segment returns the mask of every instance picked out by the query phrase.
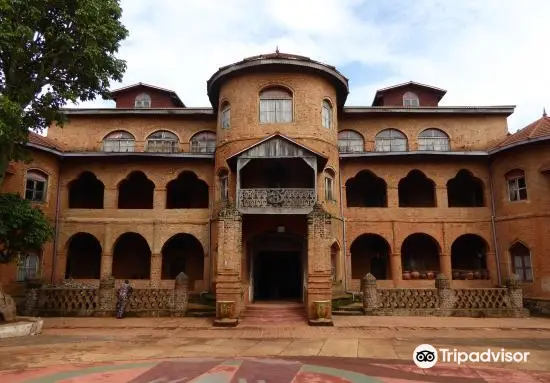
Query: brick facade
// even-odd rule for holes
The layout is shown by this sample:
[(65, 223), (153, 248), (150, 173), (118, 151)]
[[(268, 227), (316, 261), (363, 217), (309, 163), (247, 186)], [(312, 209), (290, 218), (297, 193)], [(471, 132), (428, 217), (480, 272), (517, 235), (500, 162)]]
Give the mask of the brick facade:
[[(428, 89), (416, 90), (429, 105), (420, 111), (393, 106), (391, 111), (382, 107), (344, 108), (347, 82), (334, 68), (306, 59), (289, 59), (285, 56), (264, 58), (259, 71), (238, 66), (223, 67), (207, 84), (215, 110), (176, 107), (172, 92), (138, 86), (118, 93), (117, 108), (85, 111), (68, 110), (69, 123), (63, 128), (52, 126), (47, 133), (50, 146), (32, 145), (33, 163), (14, 165), (1, 190), (24, 193), (26, 171), (36, 167), (48, 175), (48, 191), (42, 207), (53, 222), (57, 221), (56, 244), (46, 244), (41, 255), (41, 274), (45, 281), (58, 283), (66, 277), (71, 250), (78, 264), (78, 251), (72, 247), (74, 237), (86, 232), (100, 247), (98, 278), (85, 278), (87, 283), (96, 285), (115, 271), (128, 269), (140, 252), (141, 267), (127, 274), (136, 288), (173, 288), (174, 280), (170, 267), (184, 267), (192, 292), (212, 291), (219, 301), (235, 301), (235, 316), (254, 298), (259, 283), (254, 275), (255, 239), (283, 230), (289, 239), (281, 239), (279, 246), (294, 246), (292, 238), (299, 238), (300, 246), (291, 248), (303, 257), (300, 264), (303, 289), (298, 296), (307, 306), (310, 318), (315, 316), (314, 301), (323, 301), (342, 291), (360, 291), (361, 277), (378, 266), (377, 286), (381, 288), (406, 287), (435, 288), (435, 276), (432, 271), (446, 275), (452, 288), (501, 286), (512, 271), (509, 247), (519, 241), (530, 250), (534, 281), (520, 284), (527, 296), (550, 297), (550, 262), (543, 256), (550, 251), (550, 175), (540, 170), (540, 164), (550, 160), (547, 141), (492, 153), (490, 149), (507, 138), (507, 117), (514, 109), (436, 107), (439, 96)], [(309, 215), (249, 215), (238, 212), (238, 183), (243, 182), (230, 158), (239, 158), (240, 153), (264, 139), (277, 135), (289, 140), (289, 146), (304, 147), (316, 157), (316, 203)], [(292, 96), (292, 121), (287, 123), (260, 123), (259, 93), (274, 86), (288, 90)], [(385, 206), (349, 207), (350, 182), (367, 170), (385, 182)], [(402, 179), (419, 170), (433, 188), (435, 207), (400, 206)], [(91, 172), (104, 187), (101, 208), (71, 208), (70, 189), (83, 172)], [(481, 185), (480, 207), (449, 207), (449, 184), (463, 169)], [(174, 193), (186, 193), (185, 184), (205, 185), (206, 207), (166, 208), (171, 182), (185, 173), (189, 176)], [(126, 209), (117, 206), (121, 188), (131, 174), (143, 177), (141, 185), (152, 185), (150, 208)], [(470, 267), (464, 275), (486, 269), (487, 277), (458, 277), (463, 249), (459, 242), (466, 237), (479, 244), (485, 264)], [(419, 151), (419, 134), (427, 128), (441, 129), (449, 138), (449, 151), (424, 153)], [(400, 130), (407, 139), (407, 152), (376, 152), (377, 133), (388, 128)], [(509, 202), (505, 174), (516, 167), (526, 171), (528, 200)], [(103, 153), (105, 136), (115, 131), (128, 131), (135, 139), (132, 153)], [(146, 153), (148, 136), (160, 129), (175, 134), (178, 140), (171, 153)], [(362, 151), (348, 154), (338, 152), (338, 132), (353, 130), (363, 138)], [(195, 150), (191, 140), (200, 132), (216, 133), (216, 153)], [(410, 257), (422, 257), (424, 253), (434, 253), (424, 267), (424, 279), (408, 279)], [(185, 264), (167, 262), (169, 244), (175, 239), (184, 257), (194, 251), (200, 255)], [(15, 292), (23, 285), (15, 280), (15, 265), (3, 265), (0, 270), (5, 290)], [(133, 97), (147, 91), (152, 98), (152, 108), (121, 113), (132, 107)], [(322, 125), (324, 100), (332, 106), (332, 125), (327, 128)], [(228, 201), (223, 201), (220, 174), (228, 173)], [(221, 128), (221, 110), (230, 106), (230, 127)], [(327, 173), (334, 183), (331, 199), (324, 198)], [(143, 189), (130, 187), (130, 197), (145, 197)], [(129, 247), (121, 251), (124, 236), (131, 238)], [(394, 105), (402, 96), (390, 92)], [(308, 69), (296, 70), (295, 66), (303, 64)], [(359, 240), (365, 235), (368, 240), (362, 246)], [(230, 76), (223, 73), (236, 68)]]

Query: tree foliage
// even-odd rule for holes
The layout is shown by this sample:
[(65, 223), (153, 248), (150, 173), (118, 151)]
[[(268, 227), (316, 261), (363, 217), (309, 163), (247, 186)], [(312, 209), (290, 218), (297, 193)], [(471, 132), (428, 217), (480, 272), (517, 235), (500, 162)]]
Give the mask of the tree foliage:
[(10, 262), (18, 252), (24, 252), (32, 250), (39, 250), (44, 243), (52, 239), (54, 234), (52, 226), (42, 211), (38, 208), (33, 206), (29, 201), (22, 199), (19, 195), (10, 193), (0, 194), (0, 263)]
[(60, 109), (69, 102), (93, 100), (98, 94), (107, 99), (111, 80), (120, 81), (126, 68), (126, 62), (116, 57), (121, 42), (129, 34), (121, 22), (122, 11), (118, 0), (0, 0), (0, 187), (9, 161), (21, 159), (23, 155), (20, 144), (27, 141), (29, 129), (41, 131), (54, 121), (62, 125), (64, 117)]

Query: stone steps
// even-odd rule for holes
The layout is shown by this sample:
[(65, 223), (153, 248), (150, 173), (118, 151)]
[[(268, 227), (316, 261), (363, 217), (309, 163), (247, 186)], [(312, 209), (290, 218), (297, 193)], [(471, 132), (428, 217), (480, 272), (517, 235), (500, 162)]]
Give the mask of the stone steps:
[(269, 325), (282, 326), (291, 326), (298, 323), (304, 323), (307, 319), (304, 307), (301, 303), (290, 302), (278, 303), (254, 303), (247, 306), (241, 317), (241, 325), (248, 326), (254, 325), (263, 326)]

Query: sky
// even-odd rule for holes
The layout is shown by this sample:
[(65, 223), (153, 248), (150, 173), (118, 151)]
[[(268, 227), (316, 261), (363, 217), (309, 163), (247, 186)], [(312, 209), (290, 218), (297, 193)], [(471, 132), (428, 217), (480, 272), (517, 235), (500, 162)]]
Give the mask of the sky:
[[(122, 83), (112, 83), (112, 89), (141, 82), (174, 90), (188, 107), (210, 107), (206, 91), (206, 81), (218, 68), (254, 55), (274, 52), (277, 46), (281, 52), (302, 55), (334, 66), (349, 79), (350, 92), (345, 106), (370, 106), (376, 89), (408, 81), (415, 81), (446, 89), (447, 93), (440, 104), (446, 106), (469, 105), (517, 105), (516, 112), (508, 119), (509, 131), (514, 131), (541, 117), (544, 106), (550, 113), (550, 0), (318, 0), (122, 0), (123, 22), (131, 34), (121, 45), (119, 56), (127, 61), (128, 66)], [(79, 107), (109, 107), (115, 103), (98, 100), (80, 104)]]

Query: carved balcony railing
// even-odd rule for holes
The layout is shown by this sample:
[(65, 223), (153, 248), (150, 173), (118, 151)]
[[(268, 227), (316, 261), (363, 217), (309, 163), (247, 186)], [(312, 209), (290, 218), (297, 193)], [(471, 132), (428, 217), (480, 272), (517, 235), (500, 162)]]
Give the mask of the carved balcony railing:
[(238, 196), (238, 208), (245, 213), (261, 213), (284, 214), (307, 213), (311, 210), (316, 200), (316, 193), (314, 188), (260, 188), (256, 189), (240, 189)]

